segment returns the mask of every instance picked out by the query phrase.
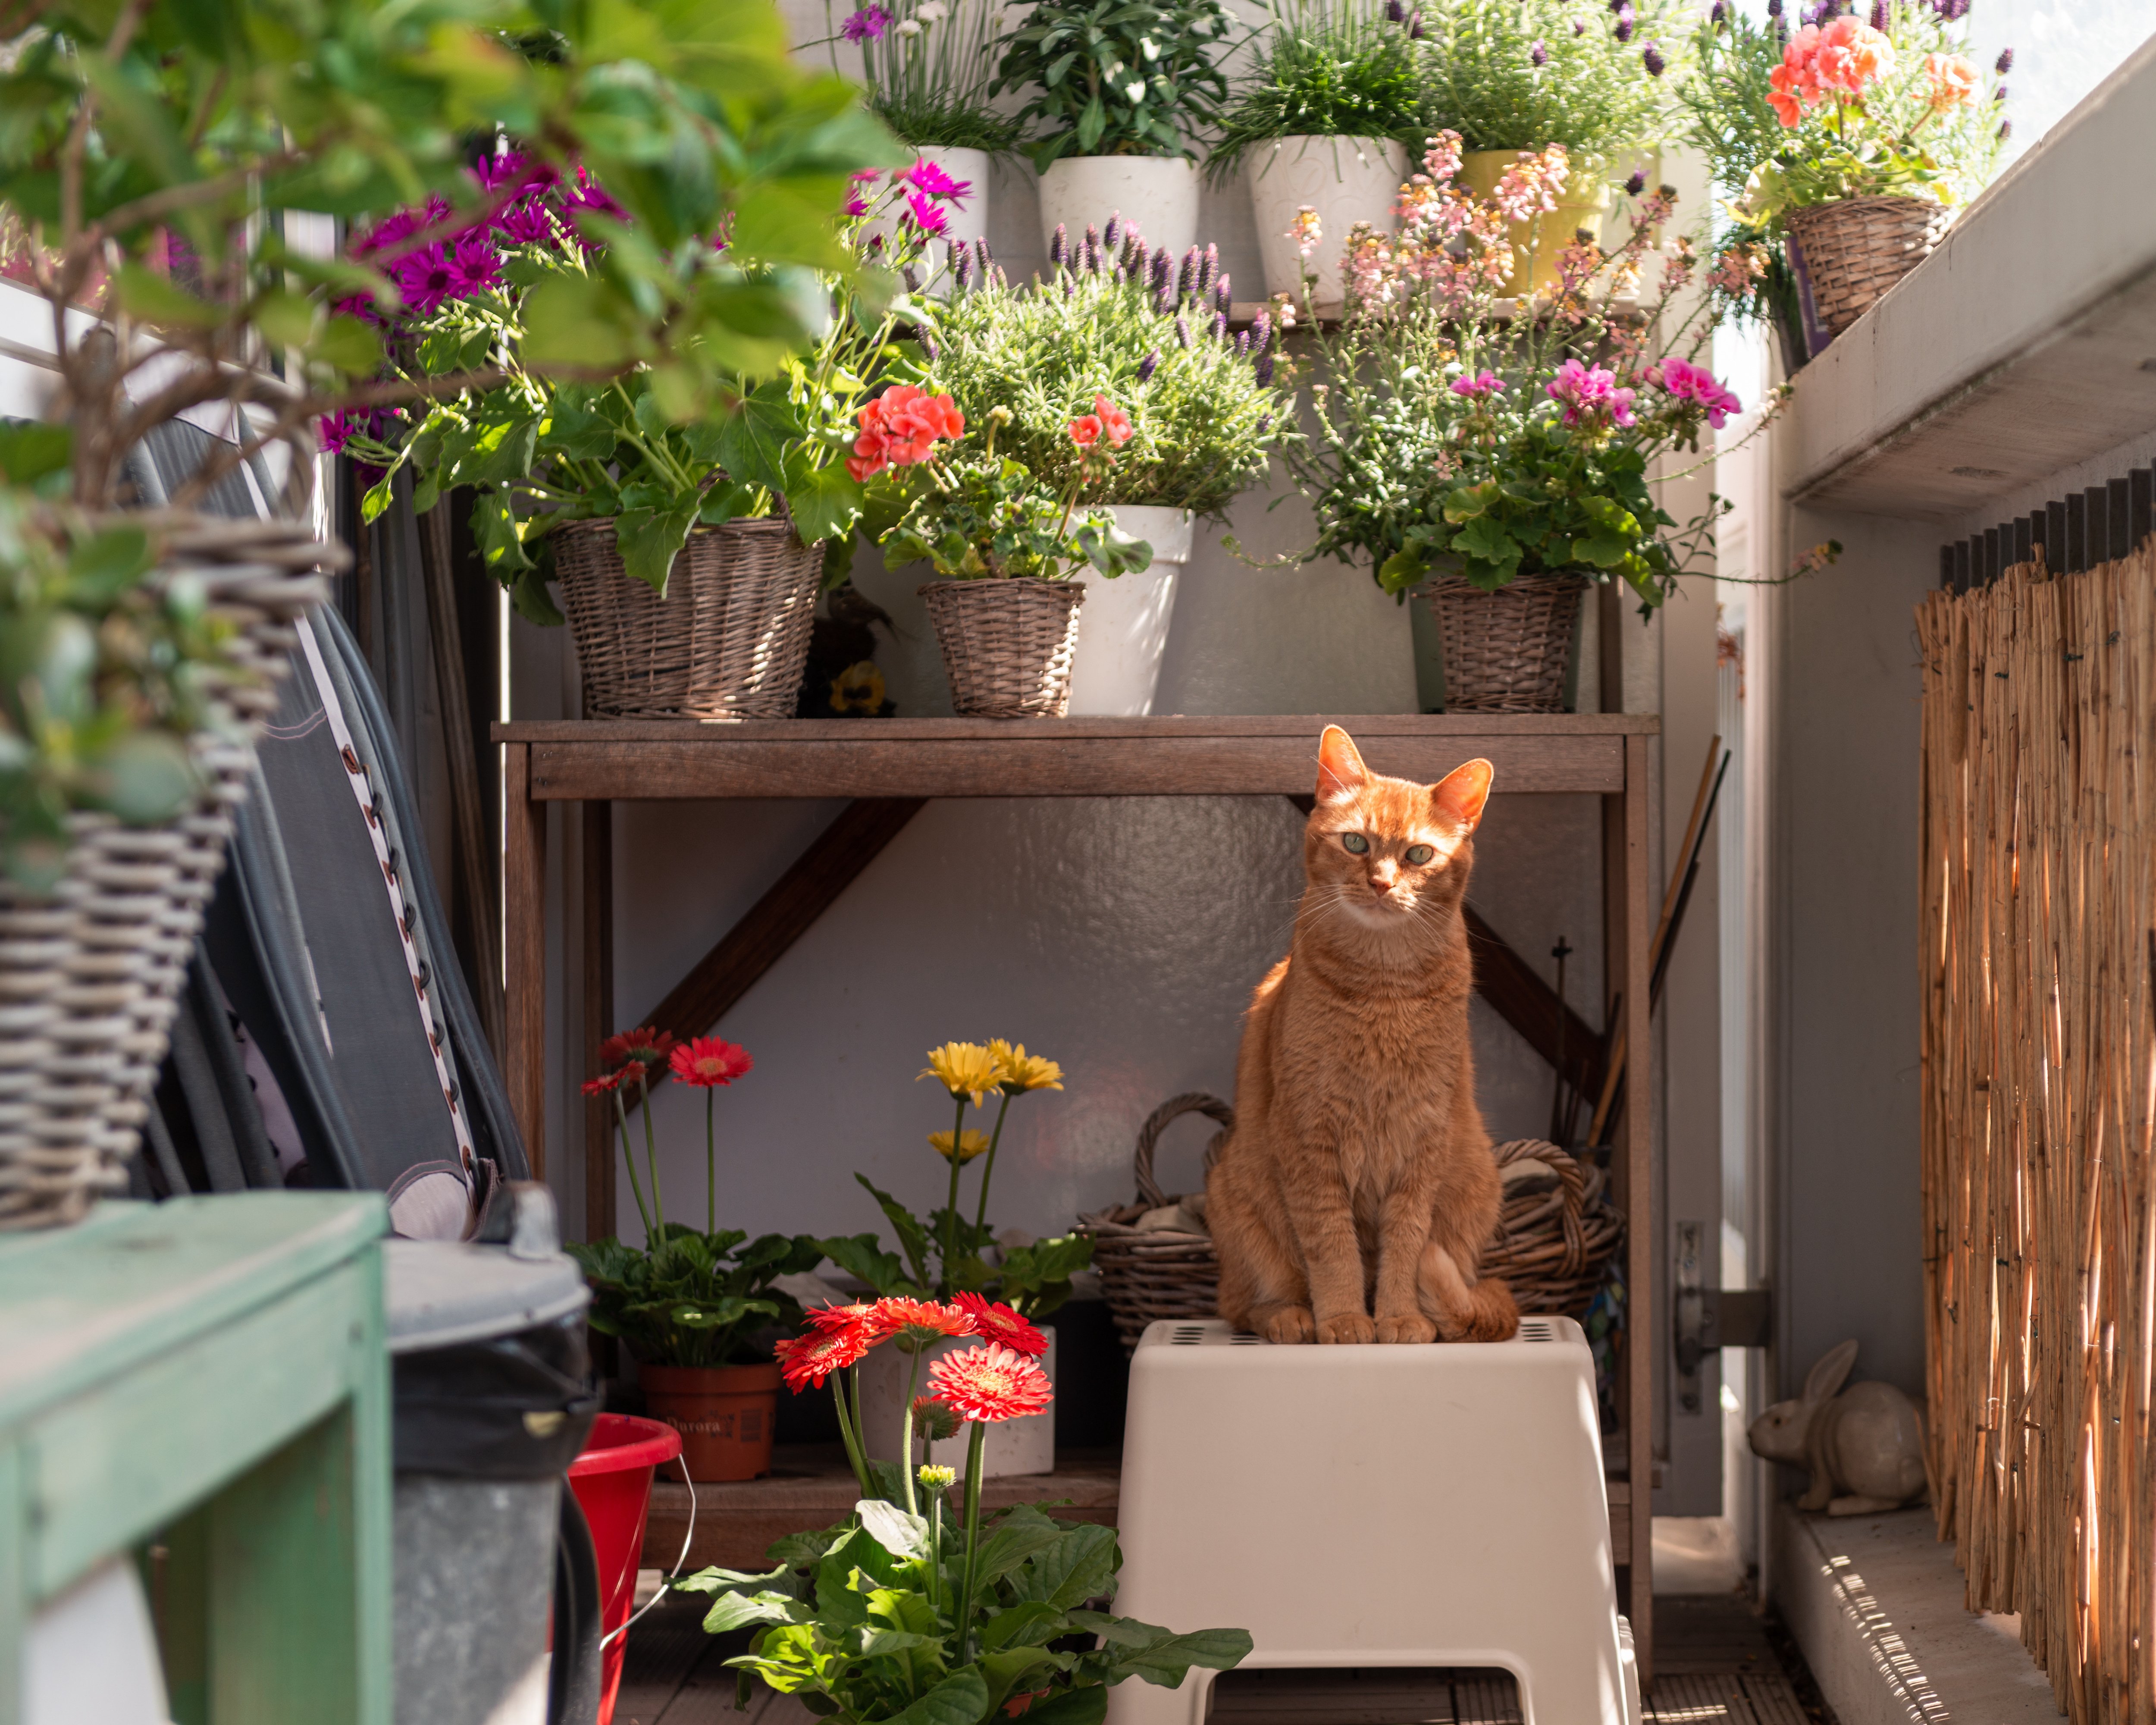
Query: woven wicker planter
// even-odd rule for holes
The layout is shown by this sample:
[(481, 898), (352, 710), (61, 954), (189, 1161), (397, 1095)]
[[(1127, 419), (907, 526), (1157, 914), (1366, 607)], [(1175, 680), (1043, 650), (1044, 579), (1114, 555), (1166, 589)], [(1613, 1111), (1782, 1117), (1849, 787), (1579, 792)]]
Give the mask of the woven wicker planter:
[(952, 693), (954, 711), (960, 716), (1004, 718), (1065, 716), (1069, 703), (1071, 667), (1086, 588), (1076, 581), (1051, 581), (1026, 577), (932, 582), (919, 588), (934, 625)]
[(1420, 588), (1437, 620), (1442, 643), (1446, 711), (1553, 713), (1563, 711), (1567, 672), (1587, 578), (1566, 573), (1523, 576), (1491, 593), (1455, 574), (1434, 577)]
[(208, 789), (198, 804), (165, 826), (132, 829), (98, 814), (75, 815), (65, 875), (50, 895), (33, 895), (0, 879), (0, 1230), (56, 1225), (79, 1219), (101, 1193), (123, 1189), (166, 1050), (188, 957), (225, 855), (234, 809), (244, 795), (254, 762), (251, 737), (276, 706), (275, 687), (295, 640), (292, 621), (326, 592), (317, 573), (326, 549), (295, 524), (154, 516), (146, 522), (165, 536), (167, 575), (186, 572), (200, 582), (211, 612), (230, 621), (239, 674), (212, 685), (216, 721), (189, 744)]
[[(1081, 1217), (1077, 1230), (1094, 1240), (1093, 1264), (1126, 1351), (1132, 1349), (1152, 1322), (1209, 1317), (1217, 1315), (1218, 1254), (1209, 1233), (1137, 1226), (1146, 1214), (1183, 1201), (1163, 1192), (1152, 1171), (1154, 1150), (1163, 1127), (1187, 1112), (1203, 1112), (1221, 1126), (1208, 1145), (1204, 1163), (1209, 1172), (1233, 1128), (1234, 1113), (1229, 1104), (1202, 1093), (1188, 1093), (1163, 1104), (1142, 1127), (1134, 1157), (1138, 1201)], [(1522, 1313), (1581, 1317), (1602, 1286), (1624, 1235), (1623, 1218), (1598, 1190), (1599, 1180), (1577, 1158), (1543, 1141), (1522, 1140), (1497, 1144), (1491, 1152), (1501, 1167), (1527, 1159), (1543, 1162), (1558, 1177), (1554, 1189), (1519, 1191), (1504, 1201), (1496, 1235), (1482, 1256), (1478, 1274), (1507, 1281)]]
[(1819, 320), (1830, 336), (1839, 336), (1933, 249), (1946, 226), (1948, 213), (1943, 207), (1927, 200), (1899, 196), (1842, 200), (1786, 211), (1784, 220), (1798, 242), (1804, 272)]
[(555, 534), (555, 566), (582, 672), (584, 711), (588, 717), (724, 720), (792, 717), (796, 711), (822, 565), (820, 545), (801, 545), (789, 521), (779, 516), (695, 530), (675, 560), (664, 597), (624, 572), (611, 519), (571, 522)]

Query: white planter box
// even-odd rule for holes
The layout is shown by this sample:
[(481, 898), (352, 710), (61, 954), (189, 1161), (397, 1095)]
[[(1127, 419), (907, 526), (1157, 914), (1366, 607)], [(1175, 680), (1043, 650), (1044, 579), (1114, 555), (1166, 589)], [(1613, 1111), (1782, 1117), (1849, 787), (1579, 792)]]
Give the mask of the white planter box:
[[(915, 1373), (915, 1358), (887, 1343), (871, 1351), (859, 1366), (864, 1441), (869, 1459), (897, 1462), (905, 1454), (905, 1414), (909, 1375)], [(983, 1455), (983, 1478), (1051, 1473), (1055, 1465), (1055, 1409), (1052, 1403), (1044, 1413), (988, 1425)], [(968, 1446), (969, 1430), (963, 1425), (955, 1437), (929, 1446), (928, 1461), (953, 1467), (963, 1477)], [(928, 1394), (928, 1367), (939, 1356), (982, 1344), (971, 1337), (949, 1339), (926, 1349), (920, 1356), (914, 1395)], [(1040, 1363), (1053, 1384), (1056, 1375), (1056, 1332), (1047, 1327), (1048, 1348)]]
[(1150, 544), (1153, 560), (1147, 570), (1108, 579), (1086, 567), (1075, 577), (1087, 588), (1071, 675), (1070, 715), (1098, 716), (1146, 716), (1152, 712), (1180, 573), (1193, 549), (1193, 521), (1188, 511), (1153, 506), (1115, 506), (1111, 511), (1122, 531)]
[(1359, 221), (1383, 233), (1395, 227), (1394, 203), (1407, 172), (1406, 148), (1397, 141), (1319, 136), (1281, 137), (1253, 150), (1246, 161), (1267, 295), (1291, 292), (1301, 305), (1302, 261), (1290, 229), (1301, 207), (1314, 208), (1321, 224), (1321, 242), (1309, 261), (1317, 279), (1314, 298), (1319, 312), (1337, 311), (1343, 298), (1341, 259), (1348, 232)]
[(1087, 225), (1103, 229), (1111, 215), (1119, 215), (1136, 226), (1151, 248), (1180, 254), (1197, 241), (1199, 183), (1196, 165), (1187, 158), (1115, 156), (1065, 157), (1050, 165), (1039, 182), (1044, 250), (1051, 248), (1055, 228), (1061, 224), (1073, 243), (1081, 239)]

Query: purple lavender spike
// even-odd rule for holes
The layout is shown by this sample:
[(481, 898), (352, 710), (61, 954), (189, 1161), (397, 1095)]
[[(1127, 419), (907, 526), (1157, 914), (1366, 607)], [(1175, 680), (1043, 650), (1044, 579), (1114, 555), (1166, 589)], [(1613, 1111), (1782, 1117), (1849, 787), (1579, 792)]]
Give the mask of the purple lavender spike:
[(969, 288), (973, 270), (973, 253), (969, 247), (962, 244), (953, 249), (952, 260), (954, 279), (957, 288), (962, 291)]
[(917, 339), (926, 358), (932, 365), (937, 362), (940, 357), (940, 350), (932, 336), (925, 328), (919, 331)]
[(1149, 382), (1160, 362), (1161, 356), (1158, 350), (1151, 351), (1141, 362), (1137, 372), (1138, 381), (1142, 384)]
[[(1259, 355), (1255, 362), (1255, 381), (1261, 387), (1270, 387), (1273, 380), (1274, 368), (1274, 357), (1270, 352)], [(1262, 434), (1270, 427), (1271, 415), (1261, 416), (1257, 426), (1258, 433)]]
[(1065, 224), (1059, 223), (1051, 239), (1050, 248), (1050, 258), (1052, 266), (1060, 270), (1066, 265), (1070, 258), (1070, 244)]
[(1177, 285), (1177, 296), (1179, 300), (1190, 297), (1195, 286), (1200, 265), (1199, 249), (1194, 245), (1187, 250), (1179, 269)]
[(1228, 317), (1226, 312), (1216, 312), (1212, 331), (1214, 339), (1225, 341), (1228, 331)]
[(1255, 314), (1250, 328), (1251, 350), (1254, 358), (1262, 357), (1270, 343), (1273, 330), (1268, 312), (1261, 309)]
[(1202, 300), (1209, 295), (1219, 267), (1218, 245), (1209, 244), (1203, 255), (1194, 287), (1195, 298)]
[(1999, 75), (2003, 77), (2011, 71), (2014, 62), (2014, 50), (2010, 45), (2002, 49), (1995, 64), (1995, 69)]
[(1247, 331), (1237, 332), (1235, 341), (1236, 355), (1238, 358), (1246, 358), (1250, 357), (1250, 336)]
[(1217, 309), (1223, 311), (1232, 311), (1232, 302), (1229, 276), (1224, 273), (1214, 286), (1214, 300)]
[(1175, 318), (1174, 324), (1178, 346), (1187, 352), (1193, 345), (1193, 338), (1187, 318), (1179, 315)]
[(1101, 244), (1111, 251), (1117, 247), (1122, 235), (1122, 226), (1119, 212), (1111, 214), (1101, 233)]

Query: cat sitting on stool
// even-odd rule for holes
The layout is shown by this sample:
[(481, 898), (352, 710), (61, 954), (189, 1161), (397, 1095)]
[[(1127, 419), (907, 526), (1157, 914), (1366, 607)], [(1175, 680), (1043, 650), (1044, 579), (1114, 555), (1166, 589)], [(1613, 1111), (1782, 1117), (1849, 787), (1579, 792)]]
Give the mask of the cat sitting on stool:
[(1235, 1325), (1281, 1344), (1500, 1341), (1515, 1333), (1518, 1312), (1508, 1286), (1476, 1275), (1501, 1210), (1501, 1180), (1476, 1101), (1467, 1012), (1472, 973), (1461, 907), (1474, 857), (1471, 840), (1491, 789), (1491, 765), (1477, 758), (1430, 787), (1369, 773), (1345, 732), (1328, 726), (1320, 742), (1317, 800), (1304, 835), (1306, 881), (1289, 954), (1256, 988), (1239, 1051), (1235, 1131), (1207, 1179), (1207, 1215), (1220, 1260), (1219, 1313)]

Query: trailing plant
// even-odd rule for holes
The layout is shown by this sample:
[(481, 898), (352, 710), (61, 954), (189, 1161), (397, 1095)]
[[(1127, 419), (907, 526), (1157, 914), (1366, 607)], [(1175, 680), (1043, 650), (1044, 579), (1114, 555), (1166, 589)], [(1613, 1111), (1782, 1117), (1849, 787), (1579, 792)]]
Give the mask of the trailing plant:
[[(704, 1628), (714, 1635), (754, 1626), (748, 1651), (728, 1661), (739, 1671), (743, 1707), (755, 1677), (844, 1725), (890, 1721), (969, 1725), (1022, 1714), (1055, 1725), (1101, 1725), (1108, 1688), (1132, 1677), (1174, 1688), (1194, 1667), (1231, 1670), (1250, 1653), (1250, 1635), (1230, 1628), (1180, 1633), (1092, 1608), (1112, 1596), (1122, 1555), (1112, 1528), (1056, 1520), (1039, 1506), (1019, 1506), (988, 1517), (981, 1508), (983, 1440), (988, 1425), (1045, 1410), (1053, 1393), (1036, 1360), (1046, 1340), (1009, 1309), (961, 1296), (962, 1304), (896, 1299), (809, 1313), (809, 1330), (783, 1348), (786, 1377), (796, 1391), (832, 1380), (861, 1497), (848, 1521), (822, 1532), (790, 1536), (773, 1545), (762, 1574), (710, 1568), (675, 1584), (713, 1596)], [(868, 1351), (887, 1342), (918, 1350), (949, 1336), (979, 1337), (978, 1346), (938, 1359), (928, 1368), (927, 1395), (911, 1405), (907, 1459), (896, 1468), (864, 1456), (844, 1384)], [(953, 1469), (912, 1464), (911, 1434), (923, 1425), (951, 1431), (962, 1421), (969, 1428), (963, 1515), (947, 1503)]]
[[(952, 1098), (957, 1111), (952, 1131), (929, 1134), (928, 1143), (949, 1164), (947, 1204), (921, 1219), (860, 1173), (855, 1178), (875, 1198), (895, 1230), (901, 1253), (886, 1252), (874, 1232), (820, 1241), (829, 1259), (881, 1295), (944, 1299), (960, 1294), (988, 1294), (1029, 1317), (1045, 1316), (1068, 1299), (1071, 1277), (1091, 1262), (1091, 1241), (1070, 1235), (998, 1250), (994, 1230), (987, 1222), (988, 1194), (998, 1148), (1012, 1101), (1034, 1090), (1063, 1088), (1058, 1064), (997, 1039), (986, 1045), (950, 1043), (930, 1051), (921, 1079), (935, 1079)], [(970, 1220), (960, 1204), (963, 1169), (982, 1158), (981, 1183)], [(991, 1095), (998, 1099), (993, 1127), (987, 1133), (964, 1126), (968, 1107), (983, 1108)]]
[[(836, 71), (838, 42), (858, 46), (870, 107), (902, 141), (916, 148), (975, 148), (998, 154), (1014, 148), (1020, 132), (1016, 121), (996, 111), (988, 100), (994, 48), (1004, 23), (1001, 0), (894, 0), (889, 8), (874, 0), (853, 10), (825, 39)], [(833, 14), (826, 0), (827, 27)]]
[(1690, 8), (1681, 0), (1620, 0), (1614, 6), (1584, 8), (1564, 0), (1425, 0), (1416, 14), (1424, 86), (1424, 136), (1456, 131), (1466, 151), (1535, 151), (1560, 144), (1584, 172), (1605, 167), (1625, 155), (1650, 148), (1666, 135), (1673, 117), (1673, 99), (1691, 34)]
[[(717, 1367), (751, 1358), (757, 1332), (799, 1317), (798, 1304), (774, 1284), (781, 1277), (808, 1272), (823, 1260), (820, 1245), (808, 1237), (765, 1235), (751, 1241), (743, 1231), (717, 1227), (714, 1105), (716, 1092), (752, 1070), (753, 1060), (742, 1047), (714, 1038), (677, 1039), (644, 1026), (608, 1039), (601, 1048), (602, 1071), (583, 1085), (584, 1094), (611, 1098), (645, 1240), (639, 1248), (612, 1237), (567, 1245), (593, 1287), (590, 1327), (622, 1340), (639, 1363), (671, 1367)], [(649, 1104), (649, 1087), (663, 1067), (677, 1082), (703, 1089), (706, 1103), (706, 1212), (702, 1229), (665, 1219)], [(645, 1178), (640, 1180), (627, 1124), (626, 1096), (634, 1091), (644, 1121)]]
[(1228, 85), (1214, 57), (1231, 31), (1231, 17), (1219, 0), (1033, 0), (1025, 22), (1004, 39), (1006, 45), (989, 93), (1033, 92), (1019, 119), (1041, 123), (1029, 152), (1041, 171), (1065, 156), (1188, 156), (1192, 137), (1218, 125)]
[(1224, 185), (1253, 149), (1280, 138), (1301, 136), (1394, 140), (1419, 146), (1425, 135), (1421, 59), (1404, 20), (1380, 9), (1373, 0), (1291, 0), (1285, 9), (1276, 2), (1248, 70), (1236, 80), (1207, 159), (1205, 174), (1214, 185)]
[(938, 312), (928, 375), (953, 398), (971, 424), (983, 425), (997, 408), (1009, 413), (997, 446), (1055, 493), (1065, 492), (1085, 469), (1086, 454), (1068, 431), (1104, 395), (1127, 411), (1133, 430), (1090, 501), (1186, 508), (1202, 516), (1221, 516), (1236, 496), (1263, 479), (1273, 453), (1296, 437), (1292, 398), (1270, 313), (1244, 331), (1229, 331), (1229, 284), (1212, 248), (1177, 259), (1147, 247), (1136, 229), (1111, 218), (1104, 235), (1091, 228), (1075, 243), (1060, 232), (1051, 245), (1051, 279), (1014, 289), (983, 247), (957, 259), (957, 292)]
[[(855, 267), (813, 271), (720, 260), (706, 266), (744, 301), (766, 308), (769, 336), (730, 343), (721, 367), (735, 393), (701, 418), (678, 418), (690, 390), (668, 356), (599, 382), (554, 377), (528, 363), (531, 308), (560, 280), (584, 281), (603, 265), (619, 206), (587, 174), (562, 181), (511, 151), (484, 162), (474, 177), (480, 186), (519, 188), (495, 209), (489, 228), (451, 243), (436, 286), (406, 284), (402, 315), (360, 308), (382, 325), (388, 376), (421, 382), (489, 366), (499, 382), (444, 396), (422, 417), (395, 410), (326, 421), (324, 441), (369, 464), (377, 475), (363, 503), (370, 520), (389, 505), (396, 472), (408, 465), (415, 474), (414, 507), (424, 511), (442, 491), (465, 485), (475, 489), (473, 526), (487, 562), (531, 621), (558, 624), (540, 542), (562, 522), (611, 517), (626, 572), (663, 593), (674, 558), (693, 529), (786, 510), (803, 542), (849, 539), (865, 496), (847, 460), (856, 408), (911, 309), (904, 276), (922, 266), (928, 239), (944, 230), (948, 207), (973, 190), (924, 160), (891, 174), (860, 173), (838, 232)], [(361, 237), (355, 254), (371, 257), (431, 213), (406, 211)], [(821, 318), (822, 332), (801, 352), (786, 331)]]
[[(1486, 590), (1531, 573), (1573, 572), (1625, 582), (1646, 607), (1660, 603), (1711, 536), (1720, 501), (1681, 531), (1649, 490), (1650, 465), (1666, 452), (1697, 450), (1702, 430), (1721, 428), (1742, 403), (1696, 361), (1712, 334), (1711, 303), (1678, 306), (1696, 274), (1689, 241), (1668, 248), (1653, 298), (1635, 312), (1620, 311), (1618, 297), (1635, 291), (1675, 204), (1669, 187), (1648, 195), (1635, 176), (1630, 236), (1613, 252), (1580, 233), (1561, 256), (1559, 291), (1519, 314), (1497, 305), (1514, 270), (1508, 225), (1552, 208), (1568, 168), (1562, 147), (1519, 157), (1487, 200), (1459, 187), (1460, 138), (1445, 133), (1433, 141), (1417, 177), (1402, 189), (1399, 233), (1381, 235), (1358, 223), (1344, 246), (1345, 305), (1337, 332), (1318, 336), (1331, 382), (1313, 391), (1318, 434), (1295, 470), (1313, 495), (1320, 552), (1368, 563), (1383, 589), (1401, 598), (1432, 573), (1454, 569)], [(1322, 239), (1306, 210), (1305, 259)]]

